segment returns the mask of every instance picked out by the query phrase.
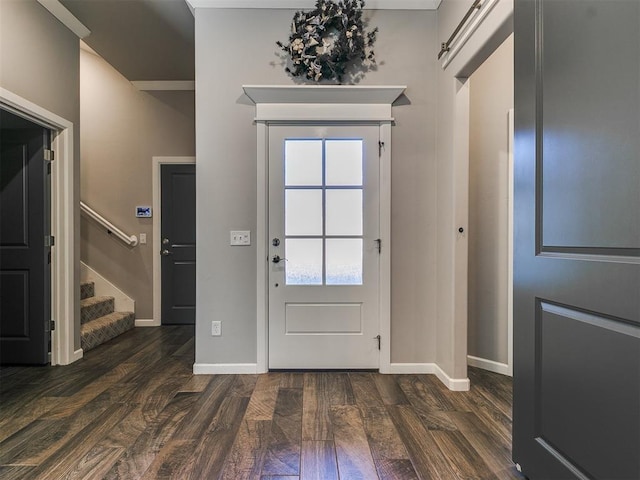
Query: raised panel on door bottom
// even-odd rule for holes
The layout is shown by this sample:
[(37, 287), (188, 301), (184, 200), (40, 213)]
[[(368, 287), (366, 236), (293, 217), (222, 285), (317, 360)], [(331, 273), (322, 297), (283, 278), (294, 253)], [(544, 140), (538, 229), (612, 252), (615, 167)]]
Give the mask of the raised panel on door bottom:
[[(640, 325), (541, 301), (538, 308), (537, 327), (539, 342), (537, 355), (536, 376), (540, 387), (536, 404), (536, 435), (538, 443), (571, 468), (586, 473), (589, 478), (628, 478), (629, 471), (640, 473), (638, 454), (634, 449), (640, 440), (640, 396), (637, 380), (640, 376)], [(609, 452), (605, 460), (601, 454), (604, 450)]]
[(195, 262), (175, 262), (173, 266), (172, 286), (173, 302), (173, 306), (185, 308), (186, 307), (193, 309), (195, 304), (195, 291), (192, 284), (189, 280), (195, 276), (195, 270), (196, 266)]
[(285, 304), (285, 316), (286, 334), (362, 334), (362, 304), (341, 304), (317, 303), (315, 304)]
[(9, 338), (16, 339), (23, 338), (27, 339), (29, 335), (29, 271), (25, 270), (19, 271), (4, 271), (0, 272), (0, 312), (2, 312), (2, 327), (0, 334), (1, 338)]

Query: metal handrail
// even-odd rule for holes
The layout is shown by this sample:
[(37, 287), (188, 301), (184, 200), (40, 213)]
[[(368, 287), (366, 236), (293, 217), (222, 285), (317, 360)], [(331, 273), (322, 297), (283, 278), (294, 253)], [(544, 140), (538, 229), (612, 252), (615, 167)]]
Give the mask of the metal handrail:
[(81, 212), (95, 221), (105, 228), (108, 234), (113, 234), (127, 245), (135, 247), (138, 243), (138, 238), (134, 235), (128, 235), (121, 230), (90, 207), (85, 203), (80, 201)]
[(463, 18), (453, 32), (447, 41), (441, 44), (441, 49), (437, 56), (438, 60), (446, 53), (450, 50), (451, 44), (460, 31), (467, 21), (471, 16), (474, 10), (482, 8), (481, 0), (475, 0)]

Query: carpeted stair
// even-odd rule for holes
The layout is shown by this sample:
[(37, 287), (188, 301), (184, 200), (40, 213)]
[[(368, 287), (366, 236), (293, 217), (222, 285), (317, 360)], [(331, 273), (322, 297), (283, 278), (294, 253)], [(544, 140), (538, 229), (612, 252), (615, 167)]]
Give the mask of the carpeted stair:
[(94, 348), (99, 345), (133, 328), (135, 324), (135, 314), (132, 312), (115, 312), (114, 303), (114, 298), (105, 296), (95, 296), (94, 282), (81, 283), (81, 346), (84, 352)]

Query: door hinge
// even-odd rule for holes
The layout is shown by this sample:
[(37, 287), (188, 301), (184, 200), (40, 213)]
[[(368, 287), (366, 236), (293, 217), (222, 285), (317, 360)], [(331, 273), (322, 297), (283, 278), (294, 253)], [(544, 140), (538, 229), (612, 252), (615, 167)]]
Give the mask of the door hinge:
[(50, 320), (50, 331), (56, 330), (55, 329), (55, 320)]
[(378, 336), (374, 337), (373, 336), (374, 340), (377, 340), (378, 344), (378, 350), (381, 350), (381, 335), (376, 335)]
[(53, 150), (48, 149), (44, 149), (44, 160), (48, 162), (53, 162), (55, 159), (55, 154)]
[(381, 243), (382, 245), (381, 239), (376, 239), (375, 241), (377, 245), (376, 247), (378, 251), (379, 255), (381, 252)]
[(380, 141), (378, 142), (379, 146), (379, 154), (380, 158), (382, 156), (382, 152), (385, 146), (385, 143), (382, 141)]
[(45, 235), (44, 240), (44, 246), (47, 247), (53, 247), (55, 244), (55, 237), (52, 235)]

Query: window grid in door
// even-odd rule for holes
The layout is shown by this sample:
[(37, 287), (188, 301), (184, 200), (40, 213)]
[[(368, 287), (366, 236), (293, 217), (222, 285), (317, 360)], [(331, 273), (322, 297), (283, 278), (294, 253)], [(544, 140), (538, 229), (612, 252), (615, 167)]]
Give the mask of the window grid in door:
[(285, 284), (290, 285), (363, 285), (363, 216), (364, 194), (363, 171), (363, 140), (350, 138), (332, 139), (286, 139), (284, 168), (285, 204)]

